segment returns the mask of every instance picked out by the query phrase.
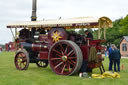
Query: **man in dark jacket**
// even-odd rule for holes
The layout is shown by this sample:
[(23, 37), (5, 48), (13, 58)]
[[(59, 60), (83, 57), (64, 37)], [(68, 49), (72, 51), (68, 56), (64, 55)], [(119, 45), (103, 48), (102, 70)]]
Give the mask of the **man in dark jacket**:
[(93, 40), (93, 36), (87, 29), (85, 32), (86, 36), (87, 34), (86, 38), (90, 38), (88, 39)]
[(118, 72), (120, 72), (120, 62), (121, 56), (120, 52), (115, 45), (112, 45), (112, 50), (113, 48), (112, 53), (112, 59), (114, 62), (114, 71), (117, 72), (116, 68), (116, 64), (118, 68)]

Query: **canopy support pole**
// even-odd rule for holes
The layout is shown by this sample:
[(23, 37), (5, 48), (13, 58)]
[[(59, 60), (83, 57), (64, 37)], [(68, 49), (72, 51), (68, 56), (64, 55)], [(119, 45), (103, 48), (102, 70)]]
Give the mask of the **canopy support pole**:
[(106, 39), (106, 28), (104, 28), (104, 39)]
[(15, 39), (17, 39), (17, 28), (15, 28)]
[(106, 32), (107, 24), (108, 23), (104, 22), (104, 39), (106, 39)]
[(100, 39), (100, 27), (98, 30), (98, 39)]
[(10, 29), (10, 30), (15, 41), (15, 37), (11, 28)]
[(99, 22), (98, 33), (98, 39), (100, 39), (101, 32), (100, 31), (101, 27), (100, 29), (101, 25), (101, 22)]

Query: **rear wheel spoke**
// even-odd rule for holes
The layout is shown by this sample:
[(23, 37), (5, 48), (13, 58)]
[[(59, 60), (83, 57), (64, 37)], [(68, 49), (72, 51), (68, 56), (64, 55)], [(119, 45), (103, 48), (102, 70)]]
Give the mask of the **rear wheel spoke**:
[(57, 54), (56, 53), (57, 56), (62, 57), (61, 55)]
[(61, 73), (62, 75), (64, 71), (67, 64), (65, 63), (62, 69)]
[(75, 64), (76, 62), (72, 60), (70, 60), (71, 62)]
[(61, 60), (61, 58), (52, 58), (49, 60)]
[(71, 72), (71, 68), (69, 62), (67, 66), (69, 72)]
[(76, 59), (76, 57), (68, 57), (68, 59)]
[(64, 52), (61, 50), (60, 50), (62, 55), (64, 55)]
[(75, 66), (75, 64), (68, 60), (67, 62), (72, 65)]
[(67, 56), (71, 55), (74, 51), (72, 49), (67, 55)]
[(68, 50), (68, 46), (67, 46), (64, 52), (65, 55), (67, 55)]
[(63, 52), (64, 52), (64, 48), (63, 48), (62, 44), (59, 43), (59, 45)]
[(53, 51), (60, 55), (62, 55), (60, 52), (54, 49)]
[(63, 64), (63, 62), (61, 62), (55, 66), (54, 69), (58, 68), (59, 66)]
[(55, 63), (57, 64), (63, 61), (59, 60)]

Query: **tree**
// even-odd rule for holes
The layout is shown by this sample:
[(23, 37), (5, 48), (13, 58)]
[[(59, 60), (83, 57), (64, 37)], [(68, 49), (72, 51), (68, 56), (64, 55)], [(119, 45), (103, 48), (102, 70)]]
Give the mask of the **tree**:
[(123, 25), (119, 23), (122, 21), (122, 18), (119, 19), (114, 21), (113, 23), (113, 27), (106, 30), (107, 32), (106, 36), (107, 38), (107, 42), (105, 43), (113, 44), (117, 45), (119, 48), (119, 45), (121, 38), (125, 35), (121, 33), (120, 30), (122, 26)]
[(120, 23), (122, 26), (120, 30), (121, 33), (127, 35), (128, 35), (128, 15), (123, 19), (122, 19)]
[(78, 34), (85, 35), (85, 30), (84, 29), (80, 29), (78, 32)]

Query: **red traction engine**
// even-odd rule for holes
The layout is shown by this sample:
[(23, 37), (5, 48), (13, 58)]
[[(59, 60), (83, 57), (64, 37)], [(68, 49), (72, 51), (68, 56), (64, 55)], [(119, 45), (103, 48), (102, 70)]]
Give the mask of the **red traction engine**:
[[(27, 27), (30, 29), (24, 29), (24, 31), (22, 32), (20, 32), (19, 37), (16, 38), (17, 47), (17, 51), (15, 57), (15, 65), (18, 70), (26, 70), (28, 67), (30, 62), (31, 63), (37, 63), (35, 64), (39, 67), (43, 67), (44, 68), (48, 66), (48, 64), (49, 64), (53, 72), (54, 72), (59, 75), (71, 75), (76, 73), (80, 70), (83, 62), (84, 60), (87, 64), (87, 69), (91, 69), (99, 67), (101, 71), (101, 72), (106, 71), (103, 69), (102, 60), (103, 62), (101, 51), (102, 50), (101, 43), (106, 41), (104, 40), (99, 39), (97, 40), (91, 40), (87, 39), (85, 42), (84, 39), (85, 37), (83, 35), (75, 34), (67, 32), (66, 28), (67, 29), (76, 28), (90, 28), (99, 27), (99, 23), (102, 23), (100, 24), (101, 28), (104, 24), (103, 21), (108, 24), (104, 26), (108, 28), (111, 22), (108, 18), (104, 17), (103, 17), (98, 20), (98, 19), (94, 22), (95, 21), (89, 22), (87, 22), (88, 19), (82, 19), (86, 21), (85, 22), (81, 22), (81, 18), (79, 19), (80, 18), (65, 20), (48, 21), (36, 22), (35, 20), (35, 25), (33, 25), (33, 22), (29, 22), (29, 24), (21, 24), (17, 25), (13, 24), (6, 26), (9, 28), (16, 28)], [(95, 59), (91, 61), (91, 57), (95, 57)], [(45, 32), (40, 31), (43, 29)], [(46, 34), (46, 29), (48, 29)], [(90, 19), (91, 20), (92, 20), (92, 18)]]

